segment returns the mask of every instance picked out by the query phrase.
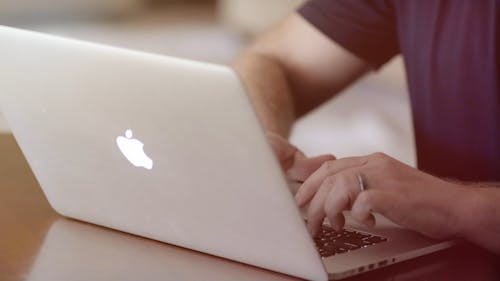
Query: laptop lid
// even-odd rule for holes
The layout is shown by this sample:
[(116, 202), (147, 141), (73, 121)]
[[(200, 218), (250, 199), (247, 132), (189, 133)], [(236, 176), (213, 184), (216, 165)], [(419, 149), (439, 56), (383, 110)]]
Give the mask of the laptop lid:
[(0, 27), (0, 106), (21, 148), (52, 207), (63, 215), (215, 255), (307, 279), (326, 280), (327, 276), (320, 258), (307, 231), (277, 162), (270, 148), (238, 78), (229, 68), (83, 42), (4, 27)]

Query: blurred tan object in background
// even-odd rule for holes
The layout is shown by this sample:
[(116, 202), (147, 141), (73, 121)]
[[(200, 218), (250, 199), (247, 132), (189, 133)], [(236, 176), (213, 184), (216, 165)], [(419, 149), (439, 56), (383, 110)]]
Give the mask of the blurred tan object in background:
[(37, 21), (41, 19), (46, 20), (50, 20), (92, 18), (103, 16), (108, 16), (121, 15), (135, 11), (142, 5), (142, 0), (51, 0), (0, 0), (0, 24), (4, 24), (8, 22)]
[(243, 31), (257, 34), (277, 22), (305, 1), (303, 0), (218, 0), (218, 8), (221, 19), (228, 24)]

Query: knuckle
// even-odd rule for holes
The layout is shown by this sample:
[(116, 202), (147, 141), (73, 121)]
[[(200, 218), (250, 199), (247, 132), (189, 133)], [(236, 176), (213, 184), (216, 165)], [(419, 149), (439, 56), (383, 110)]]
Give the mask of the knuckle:
[(323, 164), (321, 165), (321, 169), (326, 170), (324, 171), (329, 171), (333, 169), (335, 161), (336, 160), (330, 160), (323, 162)]
[(342, 172), (337, 174), (331, 175), (329, 176), (324, 179), (321, 185), (330, 190), (330, 192), (335, 193), (335, 194), (336, 195), (332, 197), (345, 196), (349, 196), (350, 190), (350, 184), (349, 180), (350, 178), (347, 172)]
[(377, 152), (377, 153), (372, 154), (372, 158), (377, 162), (379, 166), (387, 167), (391, 165), (393, 159), (386, 154), (381, 152)]
[(329, 161), (333, 161), (337, 159), (334, 155), (329, 154), (329, 155), (326, 156), (328, 162)]
[(323, 186), (327, 186), (331, 188), (335, 186), (338, 180), (336, 175), (330, 175), (325, 178), (322, 183)]
[(371, 153), (371, 157), (377, 160), (383, 160), (387, 158), (388, 157), (385, 153), (381, 152), (376, 152), (372, 154)]

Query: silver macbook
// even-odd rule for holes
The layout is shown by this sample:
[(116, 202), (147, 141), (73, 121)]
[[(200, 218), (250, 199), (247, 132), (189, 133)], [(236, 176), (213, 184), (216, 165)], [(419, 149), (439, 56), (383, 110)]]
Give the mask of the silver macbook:
[(348, 218), (347, 230), (335, 232), (325, 225), (321, 237), (312, 240), (278, 163), (269, 146), (239, 79), (231, 68), (105, 46), (0, 26), (0, 106), (22, 150), (52, 207), (65, 216), (298, 277), (313, 280), (339, 279), (450, 247), (454, 242), (429, 240), (414, 232), (400, 228), (378, 215), (376, 228), (366, 229), (355, 224)]

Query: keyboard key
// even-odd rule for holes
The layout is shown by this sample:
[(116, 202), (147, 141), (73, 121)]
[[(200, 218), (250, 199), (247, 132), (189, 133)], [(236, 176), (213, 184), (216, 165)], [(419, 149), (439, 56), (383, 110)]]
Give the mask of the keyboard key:
[(346, 229), (337, 232), (328, 226), (324, 226), (319, 236), (314, 239), (319, 252), (322, 257), (326, 257), (351, 251), (387, 241), (387, 238), (383, 237)]

